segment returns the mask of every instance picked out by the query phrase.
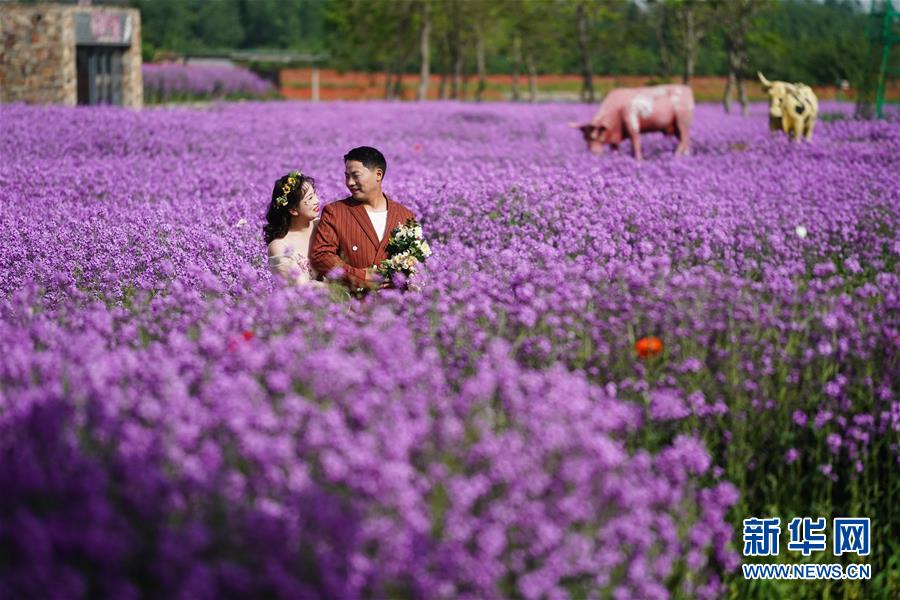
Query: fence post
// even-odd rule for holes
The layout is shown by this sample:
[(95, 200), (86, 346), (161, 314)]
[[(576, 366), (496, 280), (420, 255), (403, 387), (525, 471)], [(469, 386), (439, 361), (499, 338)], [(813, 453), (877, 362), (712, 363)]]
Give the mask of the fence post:
[(311, 82), (311, 98), (312, 102), (319, 102), (320, 96), (319, 67), (314, 65), (312, 69)]

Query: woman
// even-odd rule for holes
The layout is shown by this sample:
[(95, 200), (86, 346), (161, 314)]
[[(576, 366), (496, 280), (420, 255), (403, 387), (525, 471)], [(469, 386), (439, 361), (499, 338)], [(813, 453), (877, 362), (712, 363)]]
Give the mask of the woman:
[(314, 282), (317, 276), (308, 259), (310, 248), (318, 221), (320, 204), (316, 193), (314, 180), (298, 171), (294, 171), (276, 181), (266, 216), (267, 223), (264, 227), (265, 240), (268, 246), (269, 268), (297, 285)]

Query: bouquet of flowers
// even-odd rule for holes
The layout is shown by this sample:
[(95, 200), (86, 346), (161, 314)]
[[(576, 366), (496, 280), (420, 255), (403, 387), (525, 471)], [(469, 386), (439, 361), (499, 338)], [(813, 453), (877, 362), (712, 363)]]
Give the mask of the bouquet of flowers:
[[(401, 282), (397, 287), (402, 287), (402, 283), (417, 272), (418, 265), (431, 255), (431, 250), (423, 235), (422, 227), (413, 219), (408, 219), (406, 223), (393, 229), (387, 248), (389, 258), (385, 259), (377, 268), (377, 273), (386, 280), (398, 284), (397, 279)], [(401, 277), (395, 277), (398, 273)]]

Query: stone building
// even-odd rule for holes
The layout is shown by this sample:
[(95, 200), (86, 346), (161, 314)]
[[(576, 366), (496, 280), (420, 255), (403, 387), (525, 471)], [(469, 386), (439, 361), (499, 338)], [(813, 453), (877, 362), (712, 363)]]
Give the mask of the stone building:
[(91, 6), (48, 4), (28, 5), (0, 3), (0, 102), (53, 103), (70, 105), (83, 104), (109, 104), (140, 108), (143, 102), (141, 63), (140, 13), (137, 9)]

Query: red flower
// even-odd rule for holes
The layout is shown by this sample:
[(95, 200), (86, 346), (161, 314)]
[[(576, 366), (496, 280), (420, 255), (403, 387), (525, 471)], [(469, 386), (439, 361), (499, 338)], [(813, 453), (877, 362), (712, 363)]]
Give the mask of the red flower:
[(242, 336), (245, 341), (249, 341), (253, 339), (255, 336), (254, 332), (249, 330), (247, 330), (242, 333)]
[(659, 354), (663, 348), (663, 343), (659, 338), (652, 336), (640, 338), (635, 344), (635, 350), (639, 358), (645, 358)]
[(416, 152), (420, 152), (422, 148), (422, 145), (419, 143), (415, 143), (413, 146), (413, 151)]

